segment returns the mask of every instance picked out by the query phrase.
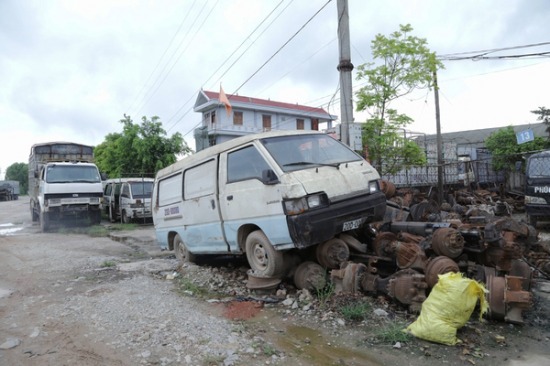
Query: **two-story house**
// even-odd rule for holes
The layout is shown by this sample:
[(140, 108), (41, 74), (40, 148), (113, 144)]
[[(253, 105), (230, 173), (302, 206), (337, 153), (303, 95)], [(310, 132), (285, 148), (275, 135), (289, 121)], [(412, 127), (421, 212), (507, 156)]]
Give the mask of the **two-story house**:
[(218, 92), (200, 90), (194, 106), (194, 112), (201, 113), (202, 119), (200, 126), (194, 132), (196, 151), (215, 145), (239, 136), (271, 130), (319, 130), (321, 125), (326, 129), (331, 128), (336, 116), (330, 114), (321, 108), (268, 100), (237, 95), (225, 94), (231, 107), (227, 109), (223, 99)]

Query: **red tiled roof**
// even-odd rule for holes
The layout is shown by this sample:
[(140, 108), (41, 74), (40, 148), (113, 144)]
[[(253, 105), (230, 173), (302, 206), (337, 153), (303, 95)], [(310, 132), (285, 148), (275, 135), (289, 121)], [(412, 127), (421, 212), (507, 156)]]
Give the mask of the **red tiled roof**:
[[(226, 95), (230, 102), (248, 103), (253, 104), (261, 105), (271, 107), (283, 108), (302, 111), (304, 112), (324, 114), (329, 115), (323, 108), (306, 106), (302, 105), (281, 102), (237, 95), (227, 94)], [(209, 99), (219, 99), (219, 93), (210, 91), (202, 91)]]

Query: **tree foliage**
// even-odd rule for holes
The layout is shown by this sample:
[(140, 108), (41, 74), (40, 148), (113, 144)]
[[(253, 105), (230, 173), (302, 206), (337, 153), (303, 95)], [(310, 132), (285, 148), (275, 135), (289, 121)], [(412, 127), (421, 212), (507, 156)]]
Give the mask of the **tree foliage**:
[(135, 176), (145, 176), (154, 177), (157, 171), (177, 161), (177, 156), (187, 154), (192, 152), (179, 132), (167, 137), (158, 116), (154, 116), (149, 120), (143, 115), (141, 124), (134, 124), (130, 116), (124, 115), (120, 122), (123, 126), (123, 133), (111, 133), (107, 135), (102, 143), (95, 147), (94, 151), (96, 163), (101, 171), (112, 178)]
[(371, 46), (373, 59), (378, 62), (366, 63), (358, 66), (357, 80), (363, 80), (367, 83), (357, 92), (357, 111), (367, 111), (371, 117), (367, 119), (364, 127), (363, 142), (368, 149), (369, 158), (381, 174), (395, 173), (404, 167), (425, 164), (426, 159), (421, 149), (413, 147), (412, 142), (406, 140), (402, 132), (406, 126), (413, 122), (412, 118), (390, 107), (392, 102), (419, 89), (429, 89), (433, 88), (434, 73), (443, 67), (442, 63), (436, 59), (435, 54), (428, 49), (426, 40), (410, 35), (413, 29), (408, 23), (407, 25), (400, 25), (400, 30), (392, 33), (389, 37), (379, 34), (374, 39)]
[(14, 163), (6, 169), (5, 176), (5, 180), (11, 180), (19, 182), (19, 186), (20, 194), (24, 195), (28, 193), (28, 164), (24, 163)]
[(539, 107), (539, 109), (530, 112), (533, 113), (537, 115), (537, 120), (541, 121), (547, 126), (545, 131), (549, 134), (549, 139), (550, 137), (550, 109), (548, 109), (544, 107)]
[(522, 154), (543, 149), (548, 148), (550, 145), (548, 140), (539, 136), (536, 136), (533, 141), (521, 144), (517, 143), (516, 134), (512, 126), (508, 126), (493, 133), (485, 140), (485, 144), (492, 156), (492, 160), (493, 170), (498, 171), (502, 170), (508, 172), (513, 171), (516, 166), (516, 162), (522, 160)]

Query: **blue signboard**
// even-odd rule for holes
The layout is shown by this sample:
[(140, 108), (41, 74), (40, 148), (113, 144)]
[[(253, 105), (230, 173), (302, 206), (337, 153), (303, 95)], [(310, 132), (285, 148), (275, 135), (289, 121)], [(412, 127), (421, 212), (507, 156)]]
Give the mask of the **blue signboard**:
[(532, 130), (530, 129), (526, 130), (524, 130), (517, 133), (516, 134), (517, 143), (520, 144), (535, 140), (534, 139), (534, 135)]

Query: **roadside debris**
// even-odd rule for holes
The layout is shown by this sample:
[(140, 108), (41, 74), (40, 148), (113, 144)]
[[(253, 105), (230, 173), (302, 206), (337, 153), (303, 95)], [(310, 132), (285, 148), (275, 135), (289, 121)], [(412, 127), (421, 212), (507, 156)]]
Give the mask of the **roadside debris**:
[[(384, 296), (404, 306), (412, 313), (419, 313), (424, 303), (439, 281), (440, 276), (450, 273), (460, 274), (485, 286), (488, 308), (485, 317), (515, 324), (524, 324), (522, 313), (532, 307), (531, 285), (534, 274), (550, 273), (550, 244), (538, 242), (538, 235), (535, 228), (512, 217), (512, 213), (521, 205), (519, 198), (506, 196), (503, 191), (479, 190), (475, 191), (459, 190), (446, 195), (447, 199), (441, 206), (429, 199), (430, 195), (408, 189), (397, 189), (389, 182), (385, 182), (382, 186), (387, 197), (387, 210), (383, 221), (372, 224), (366, 231), (345, 233), (318, 246), (309, 258), (289, 260), (287, 278), (292, 279), (296, 288), (319, 292), (330, 282), (334, 287), (335, 293), (364, 294), (375, 296)], [(257, 289), (263, 287), (249, 273), (249, 279)], [(262, 279), (267, 288), (276, 286), (274, 281)]]

